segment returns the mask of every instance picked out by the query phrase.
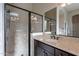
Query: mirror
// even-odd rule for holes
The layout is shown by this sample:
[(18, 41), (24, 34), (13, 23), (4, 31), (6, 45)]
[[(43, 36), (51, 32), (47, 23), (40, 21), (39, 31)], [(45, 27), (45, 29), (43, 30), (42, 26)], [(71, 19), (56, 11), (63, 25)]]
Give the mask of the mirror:
[[(60, 7), (59, 7), (58, 11), (59, 9), (59, 20), (58, 18), (59, 22), (58, 23), (59, 27), (58, 30), (59, 28), (58, 33), (60, 35), (66, 35), (66, 10), (64, 8)], [(58, 14), (58, 13), (57, 12), (57, 14)]]
[(59, 9), (59, 35), (64, 35), (76, 37), (79, 37), (79, 3), (75, 3), (69, 4), (65, 3), (65, 4), (60, 6)]
[(43, 32), (43, 16), (33, 13), (31, 13), (31, 33), (36, 33)]
[(52, 9), (48, 11), (45, 13), (44, 26), (44, 32), (48, 32), (49, 34), (56, 35), (56, 8)]

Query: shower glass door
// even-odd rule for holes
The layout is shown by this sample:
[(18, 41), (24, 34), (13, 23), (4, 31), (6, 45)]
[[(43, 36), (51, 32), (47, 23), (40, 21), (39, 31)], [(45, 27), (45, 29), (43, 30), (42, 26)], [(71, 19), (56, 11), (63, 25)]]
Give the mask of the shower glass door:
[(38, 33), (43, 32), (43, 16), (33, 13), (31, 13), (31, 33)]
[(6, 31), (5, 29), (6, 34), (5, 38), (6, 36), (6, 43), (5, 41), (6, 45), (5, 43), (6, 47), (6, 50), (5, 48), (6, 52), (6, 55), (9, 56), (28, 56), (28, 12), (14, 7), (7, 5), (6, 4), (5, 13), (5, 17), (6, 15), (5, 20), (5, 22), (6, 26), (5, 24), (6, 29), (5, 27)]

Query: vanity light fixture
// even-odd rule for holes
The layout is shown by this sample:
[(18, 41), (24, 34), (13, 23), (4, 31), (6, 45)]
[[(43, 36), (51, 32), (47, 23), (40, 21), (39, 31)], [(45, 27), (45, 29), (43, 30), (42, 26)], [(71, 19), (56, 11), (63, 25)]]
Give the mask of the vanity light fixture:
[(64, 3), (60, 5), (62, 6), (60, 7), (64, 7), (73, 3)]
[(31, 16), (32, 21), (37, 21), (37, 17), (35, 16)]
[(71, 3), (67, 3), (67, 5), (73, 4)]
[(31, 16), (32, 21), (34, 21), (34, 23), (39, 23), (37, 17), (35, 16)]
[(60, 7), (65, 7), (66, 5), (66, 3), (64, 3), (60, 5), (62, 6)]

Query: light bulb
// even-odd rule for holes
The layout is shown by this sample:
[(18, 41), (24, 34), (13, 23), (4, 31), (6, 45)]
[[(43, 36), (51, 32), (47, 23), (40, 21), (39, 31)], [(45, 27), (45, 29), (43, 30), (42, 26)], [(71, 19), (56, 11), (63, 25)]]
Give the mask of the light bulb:
[(61, 7), (65, 7), (66, 5), (66, 3), (65, 3), (61, 5)]

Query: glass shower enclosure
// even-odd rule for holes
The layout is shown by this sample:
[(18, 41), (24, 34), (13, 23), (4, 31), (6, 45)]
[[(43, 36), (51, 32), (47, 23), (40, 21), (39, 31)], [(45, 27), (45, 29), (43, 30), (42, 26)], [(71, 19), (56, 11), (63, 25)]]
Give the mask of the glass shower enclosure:
[(6, 26), (6, 48), (5, 46), (6, 50), (6, 55), (9, 56), (28, 56), (28, 12), (25, 11), (11, 6), (7, 5), (4, 7), (6, 7), (5, 14), (6, 18), (5, 16), (6, 22), (5, 20), (6, 24), (5, 28)]
[[(5, 28), (4, 32), (5, 30), (5, 55), (8, 56), (29, 56), (30, 54), (30, 50), (32, 49), (30, 45), (31, 45), (31, 41), (30, 37), (32, 36), (30, 36), (31, 32), (42, 32), (43, 26), (42, 28), (43, 24), (43, 20), (42, 22), (43, 18), (43, 17), (38, 14), (34, 13), (30, 11), (28, 11), (24, 9), (22, 9), (18, 7), (8, 4), (5, 4), (5, 23), (4, 24)], [(38, 26), (35, 25), (34, 27), (34, 24), (38, 24), (36, 25)], [(36, 20), (35, 18), (36, 16)], [(39, 26), (39, 30), (38, 28)], [(34, 23), (33, 22), (34, 20)]]

